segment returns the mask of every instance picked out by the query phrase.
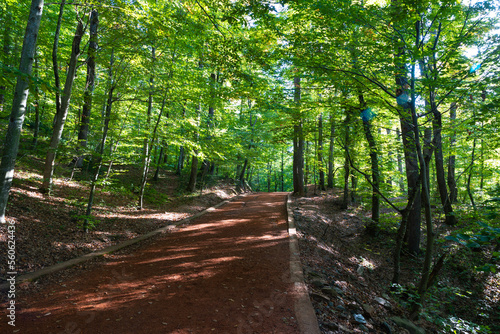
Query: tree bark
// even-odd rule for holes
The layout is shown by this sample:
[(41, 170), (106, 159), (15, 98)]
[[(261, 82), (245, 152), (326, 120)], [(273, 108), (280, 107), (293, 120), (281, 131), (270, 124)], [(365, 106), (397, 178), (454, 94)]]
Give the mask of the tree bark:
[(449, 191), (450, 193), (449, 198), (452, 203), (457, 203), (458, 193), (455, 175), (456, 157), (454, 153), (456, 142), (456, 132), (455, 127), (457, 107), (456, 101), (450, 104), (450, 120), (452, 129), (452, 133), (450, 137), (450, 154), (448, 164), (448, 172), (447, 176)]
[(347, 209), (350, 202), (349, 195), (349, 187), (350, 165), (350, 159), (349, 154), (351, 142), (350, 144), (350, 111), (346, 111), (346, 114), (344, 122), (345, 138), (345, 150), (344, 173), (344, 182), (343, 199), (341, 207), (343, 210)]
[[(40, 125), (40, 96), (39, 89), (38, 87), (34, 89), (35, 103), (35, 120), (32, 145), (33, 150), (35, 150), (37, 146), (38, 142)], [(35, 76), (39, 78), (39, 72), (38, 59), (35, 55)]]
[[(110, 86), (107, 99), (103, 123), (103, 132), (101, 142), (99, 148), (99, 154), (97, 157), (97, 165), (96, 170), (93, 176), (90, 189), (86, 212), (86, 217), (83, 224), (83, 228), (84, 232), (88, 232), (91, 225), (90, 221), (93, 204), (97, 182), (99, 178), (99, 174), (103, 164), (105, 146), (106, 144), (109, 127), (109, 122), (111, 117), (112, 105), (114, 101), (113, 98), (113, 93), (116, 86), (113, 80), (113, 74), (114, 52), (112, 51), (111, 55), (109, 75), (109, 80)], [(111, 161), (109, 167), (106, 177), (108, 176), (112, 163)]]
[(318, 123), (318, 157), (319, 179), (319, 187), (322, 191), (326, 190), (325, 183), (325, 172), (323, 164), (323, 116), (322, 112), (319, 116)]
[[(78, 135), (78, 145), (82, 152), (84, 151), (87, 145), (90, 117), (92, 106), (92, 101), (95, 84), (95, 59), (98, 45), (97, 44), (98, 14), (97, 10), (92, 10), (90, 14), (90, 36), (88, 52), (86, 84), (83, 97), (84, 103), (82, 108), (82, 112), (79, 132)], [(76, 167), (81, 168), (83, 165), (83, 156), (77, 157)]]
[(333, 114), (330, 114), (330, 130), (329, 149), (328, 170), (328, 177), (327, 184), (328, 188), (332, 189), (334, 186), (334, 148), (335, 132), (335, 128), (334, 123)]
[(452, 207), (451, 201), (448, 195), (445, 172), (444, 169), (444, 163), (442, 147), (442, 139), (441, 135), (442, 127), (441, 113), (438, 111), (434, 101), (431, 101), (431, 105), (433, 116), (434, 116), (432, 124), (433, 124), (433, 144), (435, 152), (434, 154), (435, 160), (436, 174), (439, 192), (446, 218), (445, 221), (446, 224), (452, 226), (456, 224), (457, 220)]
[[(364, 132), (369, 146), (370, 152), (371, 169), (372, 179), (373, 184), (372, 187), (372, 219), (375, 223), (379, 223), (380, 213), (380, 199), (377, 190), (381, 189), (380, 188), (380, 176), (378, 164), (378, 151), (376, 143), (372, 131), (372, 125), (371, 120), (366, 117), (362, 117)], [(367, 107), (363, 94), (359, 94), (358, 96), (360, 104), (362, 109), (365, 110)]]
[(72, 51), (69, 64), (63, 93), (60, 99), (60, 106), (56, 113), (54, 127), (48, 151), (46, 156), (43, 177), (43, 182), (41, 187), (41, 191), (50, 193), (54, 168), (54, 164), (56, 153), (62, 134), (69, 108), (72, 89), (76, 74), (78, 57), (80, 56), (80, 44), (83, 33), (83, 24), (80, 20), (77, 24), (77, 26), (72, 45)]
[(36, 48), (36, 44), (43, 10), (44, 0), (32, 0), (28, 21), (24, 37), (19, 68), (20, 74), (17, 79), (9, 122), (4, 144), (0, 166), (0, 223), (5, 223), (5, 212), (7, 204), (14, 173), (15, 164), (19, 148), (20, 137), (26, 111), (26, 107), (29, 90), (29, 83), (27, 79), (31, 74)]
[(284, 158), (284, 148), (282, 148), (281, 153), (281, 171), (280, 175), (281, 191), (284, 192)]
[[(398, 182), (401, 193), (405, 193), (404, 180), (403, 176), (404, 172), (402, 158), (400, 150), (398, 148), (397, 153), (397, 163), (399, 175)], [(397, 128), (396, 131), (396, 138), (399, 143), (402, 144), (401, 135), (399, 128)]]
[(300, 83), (300, 77), (294, 77), (294, 101), (297, 109), (294, 115), (294, 123), (293, 146), (294, 150), (293, 155), (293, 176), (294, 194), (298, 196), (305, 196), (304, 181), (304, 143), (303, 126), (303, 122), (300, 111), (301, 88)]
[[(189, 192), (194, 192), (196, 188), (199, 160), (197, 156), (198, 152), (196, 148), (192, 154), (191, 165), (190, 176), (187, 188), (188, 193)], [(199, 120), (201, 109), (201, 105), (199, 104), (197, 108), (198, 124), (199, 126)], [(195, 138), (197, 142), (199, 138), (199, 134), (198, 131), (196, 131)]]
[[(149, 135), (151, 124), (152, 113), (153, 103), (154, 79), (154, 69), (156, 57), (155, 54), (155, 47), (152, 47), (152, 53), (151, 51), (152, 61), (152, 67), (151, 74), (149, 82), (148, 103), (147, 111), (146, 128), (147, 129), (146, 134), (144, 141), (143, 148), (143, 167), (140, 185), (138, 207), (139, 211), (143, 209), (143, 203), (144, 193), (147, 182), (147, 176), (149, 171), (151, 154), (150, 150), (149, 139)], [(151, 146), (154, 142), (154, 133), (151, 140)], [(162, 112), (160, 113), (157, 124), (160, 120)], [(154, 130), (156, 131), (157, 125)], [(162, 109), (163, 112), (163, 106)]]

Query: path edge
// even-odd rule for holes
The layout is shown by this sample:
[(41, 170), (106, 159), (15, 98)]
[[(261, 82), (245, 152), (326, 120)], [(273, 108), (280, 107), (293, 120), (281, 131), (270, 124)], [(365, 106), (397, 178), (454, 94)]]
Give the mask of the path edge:
[(300, 332), (306, 334), (321, 334), (317, 318), (309, 296), (308, 289), (304, 281), (304, 277), (300, 259), (299, 247), (295, 224), (291, 207), (291, 193), (289, 193), (286, 200), (289, 241), (290, 255), (290, 278), (293, 285), (294, 305), (294, 309)]
[[(197, 218), (215, 210), (220, 207), (234, 200), (244, 197), (248, 193), (241, 193), (219, 203), (213, 206), (181, 220), (176, 222), (171, 223), (165, 226), (121, 243), (91, 253), (46, 267), (37, 271), (28, 273), (17, 277), (15, 283), (17, 285), (24, 282), (31, 282), (43, 276), (57, 272), (68, 268), (94, 258), (115, 252), (124, 248), (165, 232), (179, 225), (186, 224)], [(7, 291), (10, 287), (10, 283), (7, 282), (0, 284), (0, 291)]]

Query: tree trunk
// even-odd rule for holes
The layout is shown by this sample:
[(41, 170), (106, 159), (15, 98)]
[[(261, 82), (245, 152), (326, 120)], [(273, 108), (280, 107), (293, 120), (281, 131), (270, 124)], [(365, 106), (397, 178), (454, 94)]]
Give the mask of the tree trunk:
[(281, 191), (284, 192), (284, 159), (284, 150), (282, 147), (281, 154), (281, 171), (280, 176), (281, 182)]
[(446, 218), (445, 223), (451, 226), (455, 225), (457, 222), (447, 190), (446, 179), (444, 168), (444, 163), (442, 147), (442, 137), (441, 139), (442, 124), (441, 115), (437, 108), (434, 101), (431, 101), (431, 105), (433, 116), (434, 116), (432, 124), (433, 124), (433, 144), (435, 152), (434, 154), (435, 160), (436, 174), (439, 192)]
[[(467, 180), (466, 189), (470, 200), (473, 207), (474, 211), (478, 211), (477, 210), (474, 199), (471, 189), (471, 181), (473, 174), (474, 167), (475, 161), (475, 153), (477, 141), (475, 134), (473, 134), (474, 136), (472, 149), (471, 156), (471, 160), (468, 177)], [(475, 114), (474, 117), (475, 119)]]
[(326, 190), (325, 183), (325, 172), (323, 164), (323, 114), (319, 114), (318, 125), (318, 157), (319, 179), (319, 187), (322, 191)]
[(57, 114), (61, 111), (61, 98), (60, 94), (61, 88), (59, 73), (59, 65), (57, 56), (58, 54), (58, 45), (61, 25), (63, 16), (64, 8), (66, 0), (61, 0), (60, 9), (59, 11), (54, 40), (52, 54), (52, 62), (54, 74), (55, 93), (56, 113), (54, 117), (53, 124), (54, 126), (57, 118)]
[(302, 118), (300, 112), (300, 100), (301, 96), (300, 77), (294, 77), (294, 101), (297, 109), (294, 115), (294, 123), (293, 146), (294, 150), (293, 155), (293, 176), (294, 194), (298, 196), (305, 196), (304, 181), (304, 146), (303, 123)]
[(26, 79), (31, 75), (33, 62), (35, 54), (37, 38), (44, 4), (44, 0), (32, 0), (28, 21), (24, 37), (19, 68), (20, 75), (18, 75), (17, 80), (8, 127), (4, 143), (2, 158), (0, 165), (0, 223), (5, 223), (5, 212), (7, 204), (14, 173), (15, 162), (18, 154), (20, 137), (26, 111), (26, 107), (29, 90), (29, 83)]
[[(374, 137), (372, 131), (372, 124), (369, 116), (367, 115), (361, 118), (362, 119), (365, 136), (367, 140), (369, 146), (370, 152), (371, 170), (372, 178), (372, 218), (373, 222), (378, 223), (380, 216), (380, 201), (379, 196), (377, 190), (381, 189), (380, 188), (380, 176), (378, 164), (378, 151)], [(359, 101), (362, 109), (366, 110), (367, 106), (363, 94), (359, 94)]]
[[(405, 160), (407, 181), (408, 193), (418, 186), (419, 173), (418, 158), (416, 150), (416, 140), (412, 129), (411, 112), (411, 108), (404, 108), (401, 112), (401, 130), (403, 142)], [(420, 189), (418, 189), (417, 193), (408, 217), (407, 231), (408, 243), (408, 250), (413, 254), (417, 254), (420, 252), (421, 226), (421, 198)]]
[[(149, 140), (148, 136), (150, 131), (152, 114), (153, 102), (154, 80), (154, 69), (156, 57), (155, 54), (155, 47), (152, 47), (152, 51), (151, 56), (152, 61), (151, 74), (149, 82), (148, 103), (146, 125), (146, 135), (144, 140), (143, 149), (143, 167), (140, 185), (138, 207), (139, 211), (143, 209), (143, 201), (145, 189), (147, 182), (147, 176), (149, 171), (151, 154), (150, 149)], [(151, 140), (151, 146), (154, 142), (154, 133)], [(157, 125), (160, 120), (162, 112), (161, 111), (158, 120)], [(163, 106), (162, 109), (163, 112)], [(156, 132), (156, 126), (155, 129)]]
[[(96, 187), (99, 176), (100, 170), (102, 166), (104, 153), (109, 127), (109, 123), (111, 116), (112, 107), (113, 101), (113, 93), (116, 86), (113, 81), (113, 71), (112, 73), (114, 59), (113, 58), (114, 53), (112, 51), (110, 63), (109, 80), (110, 84), (103, 123), (103, 132), (101, 142), (99, 148), (99, 154), (97, 157), (97, 165), (96, 170), (93, 176), (87, 206), (86, 213), (86, 217), (84, 221), (83, 228), (84, 232), (88, 232), (89, 228), (92, 227), (90, 221)], [(110, 162), (109, 168), (107, 174), (109, 174), (109, 169), (111, 168), (112, 162)]]
[(329, 150), (328, 171), (328, 177), (327, 184), (328, 188), (332, 189), (334, 186), (334, 149), (335, 129), (333, 115), (334, 114), (330, 114), (330, 131)]
[(196, 188), (196, 184), (198, 168), (198, 164), (197, 151), (195, 150), (193, 156), (192, 154), (191, 168), (190, 177), (187, 189), (187, 191), (192, 192), (194, 192)]
[[(191, 168), (190, 172), (190, 176), (187, 188), (188, 193), (189, 192), (194, 192), (196, 188), (197, 179), (198, 167), (199, 161), (198, 163), (198, 159), (197, 155), (199, 151), (195, 150), (192, 154)], [(199, 120), (201, 109), (201, 105), (199, 104), (197, 108), (197, 112), (198, 124), (199, 126)], [(195, 139), (197, 142), (199, 138), (199, 134), (197, 131), (195, 135)]]
[[(419, 177), (419, 170), (417, 150), (417, 143), (413, 129), (412, 114), (412, 108), (407, 101), (404, 101), (403, 97), (408, 95), (408, 82), (406, 78), (406, 69), (405, 64), (396, 63), (399, 72), (396, 76), (397, 95), (396, 102), (401, 106), (400, 111), (400, 116), (401, 130), (404, 152), (406, 170), (408, 193), (409, 195), (413, 190), (417, 186)], [(418, 189), (413, 205), (408, 217), (407, 235), (408, 237), (408, 249), (411, 254), (418, 254), (420, 251), (421, 208), (421, 200), (420, 189)], [(404, 52), (404, 47), (399, 47), (399, 53), (396, 57), (397, 60)], [(411, 100), (411, 105), (415, 102)]]
[[(398, 182), (401, 193), (405, 193), (404, 180), (404, 176), (403, 178), (404, 172), (401, 153), (399, 149), (397, 151), (397, 162), (399, 175)], [(399, 128), (397, 128), (396, 131), (396, 138), (398, 142), (402, 144), (401, 135)]]
[(54, 168), (54, 164), (56, 153), (62, 134), (69, 108), (70, 101), (73, 84), (76, 75), (77, 63), (80, 52), (80, 44), (83, 33), (83, 24), (80, 20), (77, 25), (72, 45), (72, 51), (68, 68), (63, 94), (60, 100), (60, 107), (56, 113), (54, 127), (48, 151), (46, 156), (43, 177), (43, 182), (41, 187), (41, 191), (50, 193)]
[(164, 149), (163, 144), (160, 149), (160, 152), (158, 156), (156, 170), (153, 179), (154, 181), (158, 181), (159, 180), (159, 176), (160, 168), (163, 157), (164, 151)]
[[(79, 132), (78, 135), (78, 145), (82, 152), (84, 151), (87, 145), (90, 117), (92, 106), (92, 101), (95, 84), (95, 59), (98, 45), (97, 44), (98, 14), (97, 10), (92, 10), (90, 14), (90, 36), (88, 52), (86, 84), (83, 97), (84, 103), (82, 108), (82, 112)], [(81, 168), (83, 165), (83, 156), (77, 157), (76, 167)]]
[(344, 122), (345, 138), (345, 150), (344, 173), (344, 182), (343, 199), (341, 209), (346, 210), (348, 207), (350, 202), (349, 195), (349, 187), (350, 165), (350, 159), (349, 155), (350, 147), (350, 112), (351, 111), (347, 110)]
[(450, 121), (452, 129), (452, 133), (450, 137), (450, 154), (448, 164), (448, 173), (447, 175), (448, 185), (450, 193), (449, 197), (452, 204), (457, 202), (458, 193), (455, 175), (456, 157), (454, 153), (456, 141), (456, 133), (455, 126), (456, 118), (457, 106), (456, 102), (453, 102), (450, 107)]
[(267, 192), (271, 192), (271, 180), (272, 170), (271, 163), (269, 160), (267, 166), (268, 171), (267, 176)]
[[(35, 100), (35, 121), (33, 135), (32, 147), (34, 151), (35, 150), (37, 146), (38, 142), (40, 125), (40, 98), (39, 89), (35, 88), (34, 92)], [(38, 58), (35, 58), (35, 76), (39, 78), (39, 73)]]
[(184, 166), (185, 153), (184, 152), (184, 146), (181, 146), (179, 149), (179, 155), (177, 163), (176, 174), (180, 176), (183, 168)]

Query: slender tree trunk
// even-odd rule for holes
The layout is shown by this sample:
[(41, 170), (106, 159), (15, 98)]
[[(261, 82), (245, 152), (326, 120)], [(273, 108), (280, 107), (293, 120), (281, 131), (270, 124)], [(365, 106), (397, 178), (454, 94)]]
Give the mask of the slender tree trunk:
[(334, 186), (334, 149), (335, 129), (333, 115), (334, 114), (330, 114), (330, 130), (329, 149), (328, 170), (328, 177), (327, 184), (328, 188), (332, 189)]
[(426, 168), (427, 182), (430, 186), (430, 163), (432, 159), (433, 151), (434, 151), (432, 143), (432, 135), (433, 131), (430, 127), (425, 127), (424, 130), (423, 147), (423, 151), (424, 159), (426, 163)]
[(59, 65), (57, 56), (58, 54), (58, 45), (64, 9), (65, 4), (66, 0), (61, 0), (60, 9), (59, 11), (54, 40), (52, 52), (52, 61), (54, 76), (55, 92), (56, 114), (53, 121), (54, 126), (56, 121), (57, 115), (61, 109), (61, 98), (60, 94), (61, 88), (59, 72)]
[(458, 193), (456, 181), (455, 177), (455, 173), (456, 157), (454, 153), (456, 141), (456, 133), (455, 126), (456, 118), (457, 106), (456, 102), (453, 102), (450, 107), (450, 120), (452, 129), (452, 133), (450, 137), (450, 154), (448, 164), (448, 172), (447, 177), (450, 194), (449, 198), (452, 203), (456, 203), (457, 201)]
[[(92, 106), (92, 101), (95, 84), (95, 78), (96, 66), (95, 61), (97, 50), (97, 40), (98, 18), (98, 14), (97, 10), (92, 10), (90, 14), (90, 38), (88, 51), (87, 68), (86, 84), (83, 97), (84, 103), (82, 108), (82, 112), (78, 138), (79, 149), (83, 152), (87, 145), (90, 117)], [(76, 167), (81, 168), (83, 165), (83, 156), (77, 157)]]
[[(114, 61), (112, 52), (110, 64), (109, 78), (110, 84), (103, 123), (103, 132), (101, 142), (99, 148), (99, 154), (97, 157), (97, 166), (94, 174), (92, 179), (88, 202), (85, 216), (86, 215), (83, 226), (83, 229), (86, 234), (91, 226), (90, 222), (94, 199), (97, 182), (99, 178), (100, 171), (102, 167), (103, 163), (104, 152), (109, 128), (109, 123), (111, 116), (112, 107), (113, 101), (113, 92), (116, 86), (113, 81), (112, 73), (113, 63)], [(112, 162), (110, 162), (109, 168), (111, 167)], [(109, 169), (108, 170), (107, 174), (109, 174)]]
[(282, 148), (281, 153), (281, 186), (281, 191), (284, 192), (284, 159), (284, 148)]
[(349, 154), (351, 142), (350, 141), (350, 112), (349, 109), (346, 113), (344, 122), (345, 138), (345, 150), (344, 173), (344, 182), (343, 199), (341, 209), (346, 210), (348, 207), (350, 202), (349, 189), (349, 177), (351, 173), (350, 170), (350, 159)]
[[(404, 172), (402, 158), (400, 150), (398, 148), (397, 153), (397, 162), (399, 175), (398, 182), (401, 193), (405, 193), (404, 180), (404, 176), (403, 178)], [(402, 144), (401, 135), (399, 128), (397, 128), (396, 131), (396, 138), (398, 142)]]
[[(380, 189), (380, 176), (378, 164), (378, 151), (376, 143), (372, 131), (372, 124), (369, 116), (367, 115), (362, 118), (364, 132), (369, 146), (370, 152), (371, 169), (372, 179), (372, 212), (372, 219), (375, 223), (379, 223), (380, 213), (380, 199), (377, 191)], [(362, 93), (360, 93), (358, 97), (362, 109), (366, 110), (367, 106)]]
[[(40, 122), (40, 98), (39, 89), (35, 88), (34, 92), (35, 100), (35, 120), (32, 145), (33, 150), (35, 150), (37, 146), (39, 136)], [(39, 72), (38, 59), (36, 56), (35, 61), (35, 76), (39, 78)]]
[(441, 139), (442, 124), (441, 115), (437, 108), (434, 101), (431, 101), (431, 105), (433, 116), (433, 141), (436, 172), (437, 181), (442, 205), (446, 216), (445, 223), (452, 226), (457, 223), (456, 217), (453, 211), (451, 201), (448, 195), (445, 172), (444, 169), (444, 163), (442, 147), (442, 137)]
[(294, 129), (293, 142), (294, 146), (293, 163), (293, 176), (294, 194), (298, 196), (305, 196), (304, 181), (304, 143), (303, 126), (303, 122), (300, 111), (301, 88), (300, 83), (300, 77), (294, 77), (294, 101), (297, 108), (294, 121)]
[(272, 170), (271, 163), (269, 160), (267, 166), (268, 171), (267, 176), (267, 192), (271, 192), (271, 180)]
[[(401, 128), (404, 150), (406, 169), (407, 182), (408, 192), (410, 193), (414, 187), (418, 187), (419, 172), (418, 157), (416, 150), (416, 140), (412, 129), (411, 112), (411, 108), (404, 108), (401, 112)], [(421, 195), (419, 188), (408, 217), (408, 225), (407, 229), (408, 241), (408, 250), (413, 254), (417, 254), (420, 252), (421, 226)]]
[(46, 156), (43, 177), (43, 182), (41, 187), (41, 191), (50, 193), (54, 168), (54, 164), (56, 153), (62, 134), (68, 112), (73, 85), (76, 74), (78, 57), (80, 56), (80, 44), (83, 33), (83, 24), (80, 20), (77, 25), (72, 45), (72, 51), (68, 68), (63, 94), (60, 100), (60, 107), (56, 113), (54, 127), (48, 151)]
[(184, 146), (181, 146), (179, 149), (179, 155), (177, 163), (176, 175), (181, 175), (183, 167), (184, 167), (184, 161), (185, 157)]
[(471, 180), (473, 175), (475, 160), (475, 152), (477, 143), (477, 139), (475, 135), (476, 134), (472, 134), (474, 135), (472, 150), (471, 155), (471, 160), (467, 182), (466, 187), (469, 198), (473, 207), (474, 211), (478, 211), (477, 210), (474, 199), (471, 189)]
[(44, 4), (44, 0), (32, 0), (27, 26), (25, 32), (19, 68), (19, 73), (17, 80), (10, 117), (4, 144), (0, 166), (0, 223), (5, 223), (5, 212), (7, 204), (14, 173), (15, 164), (19, 148), (19, 144), (22, 127), (24, 120), (29, 90), (29, 83), (27, 79), (31, 74), (33, 61), (35, 56), (37, 38)]
[[(192, 153), (190, 176), (187, 188), (188, 193), (189, 192), (194, 192), (196, 188), (197, 178), (199, 160), (197, 156), (198, 152), (197, 150), (194, 150), (193, 155)], [(201, 105), (199, 104), (197, 108), (197, 112), (198, 124), (199, 126), (199, 120), (201, 109)], [(196, 131), (195, 138), (196, 141), (200, 140), (199, 139), (199, 135), (198, 131)]]
[[(151, 155), (150, 145), (148, 135), (146, 135), (144, 140), (143, 159), (143, 168), (140, 186), (138, 209), (141, 210), (143, 209), (143, 201), (145, 189), (147, 182), (148, 174), (150, 165)], [(146, 133), (149, 134), (151, 126), (151, 122), (153, 105), (154, 77), (154, 69), (156, 57), (155, 54), (155, 47), (152, 47), (152, 71), (149, 82), (150, 82), (149, 88), (148, 99), (147, 118), (146, 129), (147, 129)], [(154, 132), (151, 137), (151, 147), (155, 140), (156, 131), (162, 115), (165, 103), (166, 96), (165, 95), (163, 102), (161, 110), (155, 127)]]
[[(412, 118), (412, 108), (409, 104), (408, 90), (409, 86), (406, 77), (406, 69), (405, 64), (397, 63), (395, 64), (399, 71), (396, 75), (397, 97), (396, 102), (401, 106), (400, 111), (400, 117), (401, 129), (404, 152), (408, 190), (408, 194), (412, 192), (413, 188), (417, 187), (419, 176), (419, 171), (417, 147), (417, 143), (413, 129)], [(421, 204), (420, 188), (418, 192), (413, 203), (413, 206), (409, 214), (407, 231), (408, 241), (408, 249), (410, 253), (417, 254), (420, 252)], [(399, 53), (396, 57), (398, 60), (404, 53), (404, 47), (400, 46), (398, 51)]]
[(318, 121), (318, 156), (319, 178), (319, 186), (322, 191), (326, 190), (325, 183), (325, 172), (323, 164), (323, 114), (320, 114)]
[(309, 176), (310, 174), (310, 165), (308, 157), (309, 157), (309, 142), (307, 141), (306, 140), (305, 145), (304, 159), (305, 167), (305, 171), (304, 180), (305, 192), (307, 195), (307, 185), (310, 184)]
[[(164, 149), (163, 144), (160, 149), (160, 153), (159, 153), (157, 162), (157, 166), (153, 179), (154, 181), (158, 181), (159, 179), (160, 166), (162, 161), (164, 152)], [(178, 175), (180, 175), (179, 173)]]
[[(416, 150), (420, 167), (420, 177), (422, 185), (423, 201), (425, 211), (426, 231), (426, 249), (422, 274), (418, 290), (419, 296), (419, 303), (416, 303), (411, 316), (413, 320), (419, 314), (421, 306), (424, 302), (429, 280), (429, 276), (431, 271), (431, 265), (433, 257), (433, 248), (435, 235), (433, 229), (432, 214), (430, 200), (430, 193), (427, 174), (426, 176), (426, 163), (421, 148), (419, 134), (419, 127), (415, 107), (416, 94), (415, 93), (415, 64), (412, 64), (411, 77), (411, 116)], [(418, 51), (420, 43), (420, 21), (417, 21), (415, 25), (416, 35), (416, 47)]]

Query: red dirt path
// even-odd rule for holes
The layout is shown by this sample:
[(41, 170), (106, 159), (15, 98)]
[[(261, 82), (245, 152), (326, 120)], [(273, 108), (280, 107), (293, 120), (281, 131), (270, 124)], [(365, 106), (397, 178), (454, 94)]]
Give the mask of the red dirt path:
[(199, 218), (128, 255), (112, 257), (94, 268), (57, 285), (49, 286), (40, 292), (17, 300), (16, 327), (7, 326), (5, 317), (0, 323), (0, 333), (78, 333), (279, 333), (288, 334), (299, 333), (294, 312), (292, 293), (293, 286), (290, 282), (289, 261), (290, 256), (285, 203), (286, 193), (261, 193), (245, 196)]

